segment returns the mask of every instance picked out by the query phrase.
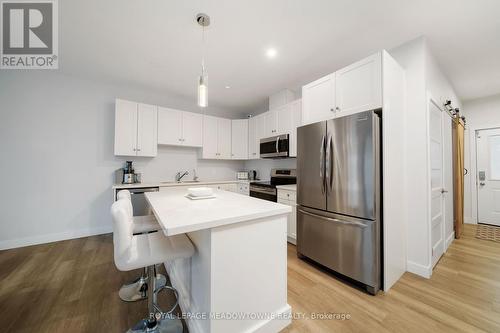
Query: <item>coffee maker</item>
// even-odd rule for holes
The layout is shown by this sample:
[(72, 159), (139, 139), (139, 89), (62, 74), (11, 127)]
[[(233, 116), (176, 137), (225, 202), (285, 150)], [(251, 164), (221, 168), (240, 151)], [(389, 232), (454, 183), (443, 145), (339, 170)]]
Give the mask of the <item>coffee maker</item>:
[(132, 163), (134, 162), (132, 161), (126, 161), (126, 165), (123, 169), (122, 184), (132, 184), (136, 182), (135, 172)]

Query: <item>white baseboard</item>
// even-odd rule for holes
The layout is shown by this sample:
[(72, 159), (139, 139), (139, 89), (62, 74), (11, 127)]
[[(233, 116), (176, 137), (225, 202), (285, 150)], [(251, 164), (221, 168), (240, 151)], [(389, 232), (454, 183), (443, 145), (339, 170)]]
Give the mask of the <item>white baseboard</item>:
[(455, 231), (451, 232), (449, 236), (447, 237), (445, 245), (445, 253), (455, 238), (455, 233), (453, 232)]
[(59, 241), (79, 238), (86, 237), (103, 234), (110, 233), (112, 232), (112, 227), (110, 226), (96, 228), (76, 230), (35, 236), (16, 239), (0, 241), (0, 250), (4, 250), (28, 246), (49, 243)]
[(432, 274), (432, 270), (431, 266), (426, 266), (409, 261), (407, 261), (407, 271), (423, 277), (426, 278), (430, 278)]
[[(274, 319), (269, 319), (266, 321), (261, 322), (256, 326), (246, 331), (248, 332), (263, 333), (268, 333), (279, 332), (292, 323), (292, 311), (291, 307), (287, 304), (284, 308), (282, 308), (278, 311), (273, 313)], [(283, 319), (276, 319), (281, 318)]]

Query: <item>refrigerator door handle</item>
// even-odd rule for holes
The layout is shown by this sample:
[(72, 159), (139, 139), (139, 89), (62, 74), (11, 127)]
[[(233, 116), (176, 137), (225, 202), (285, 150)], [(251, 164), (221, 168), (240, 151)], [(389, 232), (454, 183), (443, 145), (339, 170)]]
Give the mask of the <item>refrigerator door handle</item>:
[(325, 175), (326, 181), (326, 190), (329, 194), (332, 188), (332, 183), (333, 177), (332, 172), (333, 168), (332, 161), (332, 156), (331, 152), (332, 144), (332, 135), (330, 134), (327, 139), (326, 156), (326, 163), (325, 161), (326, 166), (325, 169), (326, 169), (325, 173), (327, 174)]
[(324, 170), (325, 157), (324, 156), (325, 136), (326, 135), (323, 135), (321, 140), (320, 151), (320, 164), (319, 162), (320, 167), (319, 178), (320, 176), (322, 186), (321, 187), (322, 192), (324, 195), (325, 191), (325, 187)]
[(299, 207), (298, 211), (303, 214), (329, 221), (346, 225), (350, 225), (359, 227), (363, 228), (367, 228), (365, 227), (369, 226), (359, 222), (340, 220), (341, 219), (332, 218), (315, 214), (301, 209)]

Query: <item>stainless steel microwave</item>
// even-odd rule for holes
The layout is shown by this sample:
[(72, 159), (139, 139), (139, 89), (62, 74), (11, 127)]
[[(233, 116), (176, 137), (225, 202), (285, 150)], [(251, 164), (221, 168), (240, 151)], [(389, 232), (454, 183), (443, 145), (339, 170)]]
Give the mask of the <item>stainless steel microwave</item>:
[(289, 157), (289, 134), (283, 134), (285, 135), (273, 136), (275, 137), (264, 138), (260, 140), (260, 158), (284, 158)]

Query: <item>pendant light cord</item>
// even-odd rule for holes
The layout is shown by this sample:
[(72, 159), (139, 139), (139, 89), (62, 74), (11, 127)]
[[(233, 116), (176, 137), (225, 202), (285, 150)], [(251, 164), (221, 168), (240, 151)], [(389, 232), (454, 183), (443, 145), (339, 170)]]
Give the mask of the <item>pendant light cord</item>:
[(206, 75), (205, 74), (205, 27), (203, 24), (202, 29), (202, 76)]

